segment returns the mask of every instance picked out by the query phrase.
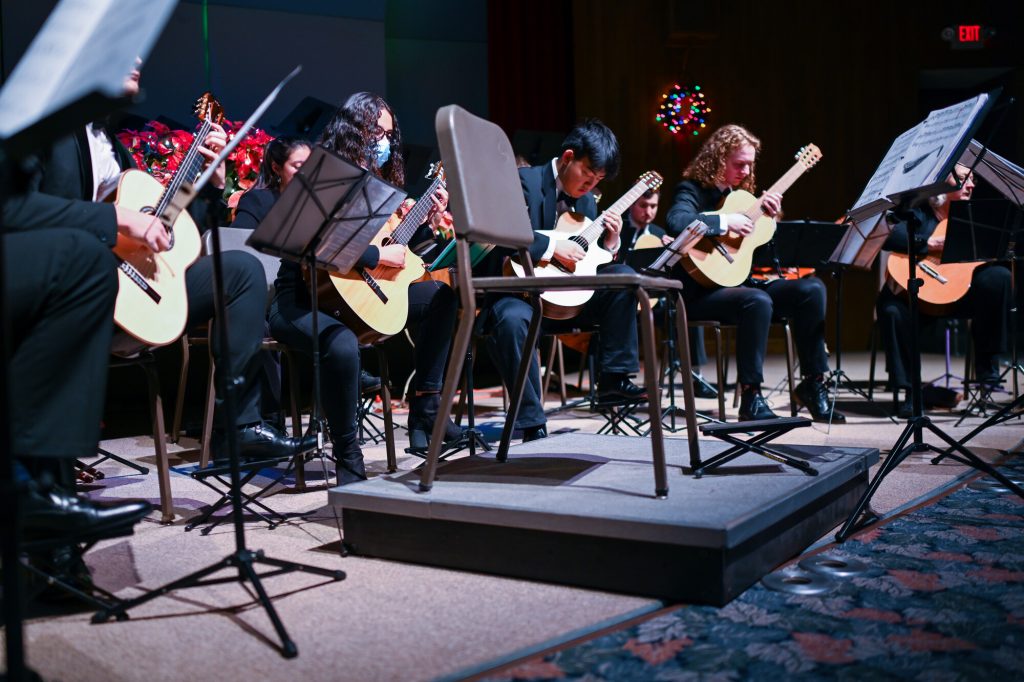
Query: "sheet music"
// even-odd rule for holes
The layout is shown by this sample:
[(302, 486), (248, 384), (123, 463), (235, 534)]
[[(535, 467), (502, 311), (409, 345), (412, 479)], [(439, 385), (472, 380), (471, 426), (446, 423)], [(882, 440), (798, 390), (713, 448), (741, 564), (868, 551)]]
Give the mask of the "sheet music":
[[(1024, 169), (990, 150), (986, 150), (981, 161), (975, 168), (975, 173), (985, 180), (1004, 196), (1019, 207), (1024, 205)], [(983, 146), (976, 140), (972, 140), (968, 148), (960, 159), (960, 163), (969, 167), (974, 166), (976, 158), (982, 152)]]
[(146, 57), (179, 0), (148, 0), (144, 2), (120, 2), (116, 0), (62, 0), (50, 15), (0, 92), (0, 139), (10, 138), (89, 95), (99, 93), (114, 100), (122, 95), (125, 78), (133, 68), (137, 57)]
[(953, 151), (958, 147), (978, 114), (989, 98), (983, 93), (971, 99), (949, 107), (931, 112), (922, 125), (918, 134), (904, 152), (903, 163), (899, 164), (884, 192), (887, 197), (924, 187), (934, 183), (945, 183), (945, 177), (938, 177)]
[(932, 111), (925, 120), (898, 136), (891, 146), (848, 215), (858, 221), (894, 206), (899, 194), (944, 183), (946, 178), (936, 177), (944, 167), (989, 99), (987, 94), (983, 93), (973, 98), (943, 109)]

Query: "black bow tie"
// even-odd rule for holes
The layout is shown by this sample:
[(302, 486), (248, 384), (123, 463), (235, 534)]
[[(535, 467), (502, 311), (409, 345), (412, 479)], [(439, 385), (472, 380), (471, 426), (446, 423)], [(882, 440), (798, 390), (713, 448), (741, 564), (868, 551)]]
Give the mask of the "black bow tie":
[(564, 192), (559, 192), (556, 201), (556, 213), (560, 214), (569, 211), (575, 210), (576, 203), (577, 199)]

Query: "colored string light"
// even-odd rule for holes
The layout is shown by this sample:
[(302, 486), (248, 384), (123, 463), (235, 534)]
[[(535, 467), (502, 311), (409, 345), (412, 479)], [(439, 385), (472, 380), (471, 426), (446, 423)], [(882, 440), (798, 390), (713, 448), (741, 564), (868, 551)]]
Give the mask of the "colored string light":
[(676, 84), (668, 92), (662, 94), (658, 112), (654, 120), (675, 136), (684, 134), (697, 136), (706, 128), (711, 108), (705, 93), (700, 85), (684, 85)]

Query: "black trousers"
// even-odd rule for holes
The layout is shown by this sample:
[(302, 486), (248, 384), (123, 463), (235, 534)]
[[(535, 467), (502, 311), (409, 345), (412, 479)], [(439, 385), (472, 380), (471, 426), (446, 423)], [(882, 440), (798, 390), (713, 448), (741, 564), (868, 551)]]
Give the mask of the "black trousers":
[[(639, 370), (637, 339), (637, 305), (635, 296), (629, 290), (604, 290), (596, 292), (578, 316), (567, 320), (542, 320), (542, 334), (553, 334), (598, 328), (599, 334), (598, 362), (602, 372), (628, 374), (635, 373)], [(495, 300), (484, 314), (483, 331), (488, 334), (487, 346), (506, 386), (511, 388), (522, 357), (532, 310), (526, 301), (517, 297), (509, 296)], [(529, 428), (546, 424), (541, 391), (539, 365), (534, 352), (516, 423), (516, 428)], [(612, 264), (599, 269), (600, 274), (621, 274), (634, 272), (628, 265)]]
[[(317, 316), (322, 383), (321, 398), (324, 414), (327, 419), (336, 452), (352, 453), (358, 451), (358, 426), (356, 419), (359, 395), (359, 343), (355, 333), (334, 317), (318, 311)], [(414, 283), (409, 290), (409, 324), (412, 328), (416, 354), (414, 391), (441, 391), (444, 370), (455, 324), (458, 302), (453, 290), (445, 284), (430, 281)], [(275, 339), (307, 354), (311, 353), (313, 313), (308, 292), (296, 286), (279, 286), (270, 313), (271, 330)]]
[[(261, 417), (262, 382), (260, 376), (263, 365), (260, 350), (265, 331), (267, 289), (266, 278), (262, 265), (254, 255), (240, 251), (225, 251), (222, 258), (229, 349), (225, 354), (219, 346), (215, 319), (210, 332), (218, 387), (225, 372), (229, 378), (241, 378), (235, 389), (236, 425), (241, 426), (258, 422)], [(214, 319), (213, 257), (207, 256), (199, 259), (186, 271), (186, 284), (189, 309), (188, 326), (192, 328)], [(218, 409), (222, 408), (224, 399), (221, 391), (217, 390), (216, 401)]]
[(95, 455), (100, 432), (113, 328), (113, 310), (118, 287), (115, 261), (109, 249), (88, 232), (70, 228), (4, 233), (4, 315), (11, 331), (8, 388), (13, 456), (20, 458), (75, 458)]
[(724, 288), (705, 288), (683, 272), (679, 275), (684, 284), (684, 299), (689, 320), (715, 320), (737, 326), (737, 349), (736, 354), (738, 381), (746, 385), (763, 383), (763, 366), (770, 324), (773, 320), (790, 319), (802, 375), (811, 376), (827, 373), (828, 367), (824, 338), (826, 303), (826, 289), (824, 283), (815, 276), (793, 280), (778, 280), (765, 284)]
[[(998, 355), (1007, 352), (1009, 347), (1009, 310), (1012, 300), (1010, 273), (1006, 266), (990, 265), (976, 269), (968, 292), (955, 306), (953, 317), (970, 318), (975, 355), (976, 374), (980, 380), (998, 377)], [(911, 382), (911, 363), (910, 330), (912, 322), (906, 299), (894, 293), (886, 285), (879, 294), (876, 307), (882, 337), (886, 352), (886, 363), (890, 382), (894, 388), (909, 389)], [(922, 314), (922, 319), (936, 319)]]

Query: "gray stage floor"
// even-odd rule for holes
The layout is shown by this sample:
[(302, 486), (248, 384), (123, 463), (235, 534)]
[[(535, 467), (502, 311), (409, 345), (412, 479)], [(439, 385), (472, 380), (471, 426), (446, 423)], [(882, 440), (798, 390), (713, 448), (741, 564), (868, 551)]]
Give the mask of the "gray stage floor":
[[(877, 448), (791, 446), (788, 452), (811, 463), (820, 473), (813, 477), (755, 454), (746, 454), (699, 479), (683, 474), (683, 463), (689, 460), (686, 440), (666, 439), (670, 491), (667, 499), (655, 499), (649, 441), (630, 437), (587, 434), (566, 434), (512, 447), (507, 463), (497, 463), (492, 456), (459, 459), (442, 464), (434, 488), (428, 493), (418, 492), (418, 471), (379, 476), (372, 480), (330, 490), (328, 500), (338, 507), (406, 516), (589, 535), (594, 536), (719, 548), (736, 546), (795, 512), (810, 499), (817, 499), (863, 473), (878, 460)], [(701, 454), (705, 459), (726, 449), (726, 444), (701, 440)]]

